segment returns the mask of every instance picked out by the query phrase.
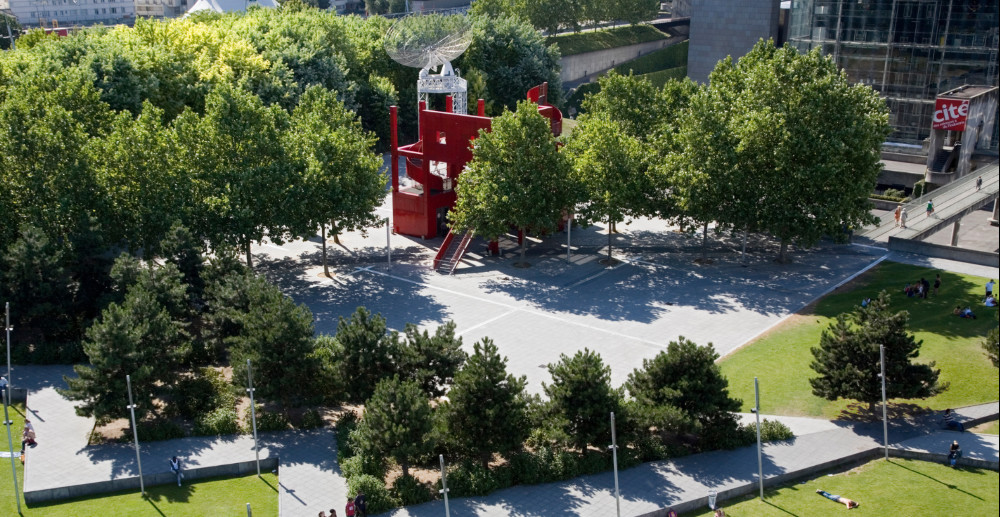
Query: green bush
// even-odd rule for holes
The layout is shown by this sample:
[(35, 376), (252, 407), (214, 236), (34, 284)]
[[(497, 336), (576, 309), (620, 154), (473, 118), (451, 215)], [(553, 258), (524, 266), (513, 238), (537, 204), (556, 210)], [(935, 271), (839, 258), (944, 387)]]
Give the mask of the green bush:
[(357, 416), (353, 412), (349, 412), (342, 415), (335, 424), (335, 429), (338, 451), (338, 457), (342, 461), (355, 455), (356, 453), (351, 443), (350, 438), (351, 433), (356, 429), (358, 422)]
[[(283, 414), (264, 410), (261, 405), (256, 404), (256, 417), (257, 429), (259, 432), (278, 431), (287, 430), (290, 426), (288, 419)], [(243, 418), (247, 432), (252, 431), (252, 425), (251, 421), (252, 415), (249, 406), (244, 412)]]
[(360, 475), (348, 479), (348, 493), (352, 496), (360, 492), (365, 493), (367, 504), (367, 509), (370, 514), (376, 514), (384, 512), (396, 507), (401, 506), (399, 502), (387, 488), (381, 479), (370, 475)]
[(211, 379), (205, 376), (184, 377), (179, 381), (174, 389), (173, 398), (174, 407), (181, 416), (190, 419), (194, 419), (203, 414), (210, 411), (219, 406), (216, 388)]
[[(510, 483), (504, 486), (494, 470), (486, 470), (477, 462), (465, 461), (449, 472), (448, 477), (449, 493), (451, 497), (479, 496), (488, 494), (499, 489), (508, 487)], [(499, 469), (495, 470), (505, 470), (508, 478), (512, 477), (509, 469)]]
[(869, 196), (871, 199), (875, 199), (888, 201), (895, 202), (906, 202), (911, 199), (907, 197), (900, 197), (874, 194)]
[(433, 495), (426, 485), (422, 484), (412, 476), (406, 476), (402, 476), (396, 480), (391, 491), (393, 499), (400, 502), (402, 506), (407, 506), (419, 504), (433, 500)]
[(340, 460), (340, 465), (344, 476), (349, 479), (355, 477), (365, 475), (376, 477), (380, 479), (384, 478), (387, 471), (387, 464), (384, 457), (365, 454), (357, 454), (349, 458)]
[(621, 64), (615, 67), (615, 71), (622, 75), (628, 75), (631, 73), (635, 75), (642, 75), (669, 69), (687, 66), (688, 42), (684, 42), (666, 47), (652, 52), (646, 55)]
[[(155, 420), (138, 422), (137, 426), (137, 432), (139, 440), (144, 442), (151, 441), (158, 441), (174, 439), (184, 437), (185, 433), (181, 427), (172, 421), (164, 419), (159, 419)], [(123, 437), (126, 441), (132, 438), (130, 428), (126, 428), (123, 432)]]
[(681, 66), (679, 67), (671, 68), (654, 72), (643, 74), (642, 77), (650, 81), (650, 83), (657, 88), (661, 88), (668, 82), (672, 80), (681, 80), (687, 77), (687, 66)]
[(318, 410), (312, 409), (308, 409), (303, 414), (300, 427), (303, 429), (312, 429), (321, 427), (325, 424)]
[(925, 180), (920, 180), (914, 184), (912, 194), (911, 192), (911, 197), (915, 199), (921, 197), (925, 192), (925, 190), (929, 191)]
[(235, 434), (239, 433), (240, 429), (237, 417), (237, 413), (235, 409), (226, 407), (220, 407), (196, 420), (194, 430), (194, 434), (203, 436)]
[(884, 191), (882, 195), (888, 197), (901, 198), (905, 197), (905, 193), (901, 190), (889, 188)]
[[(780, 441), (787, 440), (794, 438), (794, 434), (786, 425), (779, 421), (772, 421), (765, 418), (761, 423), (761, 438), (762, 442)], [(751, 423), (748, 428), (754, 435), (755, 441), (756, 429), (756, 423)]]
[(561, 55), (566, 56), (654, 41), (668, 38), (666, 34), (649, 25), (635, 25), (603, 30), (559, 35), (546, 38), (547, 43), (558, 45)]

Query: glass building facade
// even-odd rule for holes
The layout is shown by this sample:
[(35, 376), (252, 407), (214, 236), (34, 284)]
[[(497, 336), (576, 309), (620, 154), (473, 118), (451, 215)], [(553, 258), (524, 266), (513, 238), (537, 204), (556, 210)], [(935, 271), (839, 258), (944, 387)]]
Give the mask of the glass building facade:
[(998, 82), (998, 44), (1000, 40), (1000, 0), (791, 0), (787, 42), (803, 52), (819, 48), (845, 70), (852, 81), (867, 84), (884, 96), (891, 112), (890, 121), (893, 131), (889, 141), (919, 145), (929, 136), (936, 95), (966, 84), (996, 86)]

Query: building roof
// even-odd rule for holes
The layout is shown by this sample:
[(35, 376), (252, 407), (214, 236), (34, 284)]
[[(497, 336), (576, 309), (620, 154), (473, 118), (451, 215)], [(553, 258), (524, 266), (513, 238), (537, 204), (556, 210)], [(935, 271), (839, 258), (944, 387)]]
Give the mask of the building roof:
[(189, 14), (199, 11), (208, 10), (220, 13), (241, 11), (246, 11), (249, 6), (257, 5), (261, 7), (274, 8), (278, 7), (276, 0), (197, 0), (187, 12)]

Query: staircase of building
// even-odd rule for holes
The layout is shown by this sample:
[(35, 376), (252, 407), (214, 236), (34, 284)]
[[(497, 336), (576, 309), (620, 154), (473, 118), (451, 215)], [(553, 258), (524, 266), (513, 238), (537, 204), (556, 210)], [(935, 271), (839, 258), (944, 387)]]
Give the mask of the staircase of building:
[(440, 273), (453, 274), (464, 255), (473, 237), (473, 231), (468, 231), (456, 242), (455, 236), (459, 235), (450, 229), (435, 257), (433, 263), (433, 268)]

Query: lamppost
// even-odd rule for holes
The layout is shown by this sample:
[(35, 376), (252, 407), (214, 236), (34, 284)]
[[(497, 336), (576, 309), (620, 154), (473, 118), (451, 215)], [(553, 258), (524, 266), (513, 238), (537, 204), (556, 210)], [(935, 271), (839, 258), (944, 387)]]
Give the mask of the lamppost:
[(249, 393), (251, 400), (251, 410), (255, 449), (257, 474), (260, 478), (259, 449), (255, 412), (255, 406), (254, 391), (252, 380), (252, 373), (251, 360), (247, 359), (247, 365), (248, 387), (246, 391)]
[(9, 419), (8, 408), (10, 393), (10, 389), (8, 385), (7, 389), (3, 390), (4, 404), (4, 423), (6, 427), (9, 447), (11, 452), (10, 458), (12, 471), (12, 477), (14, 484), (14, 497), (17, 503), (18, 513), (20, 515), (22, 514), (16, 470), (16, 466), (13, 451), (12, 436), (10, 427), (13, 422)]
[[(7, 363), (7, 380), (8, 384), (6, 390), (9, 392), (12, 388), (11, 360), (10, 341), (10, 334), (13, 328), (10, 324), (9, 306), (9, 302), (5, 302), (5, 321), (6, 341)], [(9, 33), (9, 26), (8, 31)]]
[(442, 488), (440, 491), (443, 495), (446, 514), (446, 517), (450, 517), (450, 512), (448, 496), (449, 489), (447, 487), (446, 472), (443, 454), (439, 454), (440, 466), (441, 470)]
[(754, 377), (755, 399), (755, 407), (751, 408), (751, 412), (755, 413), (756, 421), (757, 455), (758, 459), (758, 474), (760, 499), (764, 501), (764, 480), (762, 470), (762, 456), (761, 433), (759, 395), (759, 389), (758, 378)]
[(136, 407), (133, 401), (130, 382), (130, 375), (126, 375), (129, 400), (128, 408), (130, 412), (133, 431), (135, 448), (136, 452), (141, 494), (145, 496), (143, 476), (142, 473), (140, 453), (134, 409)]
[(610, 412), (612, 443), (609, 448), (612, 450), (613, 456), (613, 466), (615, 487), (616, 509), (616, 515), (620, 517), (620, 497), (617, 464), (617, 454), (616, 433), (615, 419), (614, 412)]
[(884, 449), (885, 459), (888, 460), (888, 438), (887, 415), (886, 388), (885, 361), (884, 345), (880, 345), (880, 354), (881, 372), (880, 374), (882, 397), (883, 427), (884, 433)]

